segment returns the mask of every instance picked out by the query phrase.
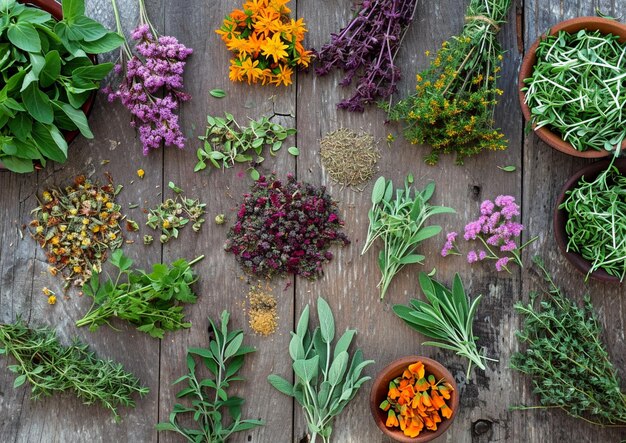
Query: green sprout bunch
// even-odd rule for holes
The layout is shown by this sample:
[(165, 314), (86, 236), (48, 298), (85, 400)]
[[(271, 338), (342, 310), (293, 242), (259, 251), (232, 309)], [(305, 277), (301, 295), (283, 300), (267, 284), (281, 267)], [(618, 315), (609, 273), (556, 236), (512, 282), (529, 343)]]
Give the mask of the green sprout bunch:
[[(484, 150), (504, 150), (508, 146), (503, 134), (494, 127), (494, 111), (498, 97), (504, 93), (496, 85), (502, 59), (502, 49), (497, 41), (496, 36), (511, 4), (511, 0), (471, 0), (465, 17), (466, 23), (461, 34), (443, 42), (441, 48), (431, 59), (430, 66), (416, 75), (417, 84), (415, 92), (389, 109), (389, 120), (402, 122), (405, 126), (404, 133), (407, 140), (414, 144), (429, 144), (433, 150), (424, 158), (427, 164), (435, 165), (442, 154), (456, 153), (456, 162), (461, 165), (465, 158), (479, 153)], [(430, 57), (430, 50), (425, 54)]]

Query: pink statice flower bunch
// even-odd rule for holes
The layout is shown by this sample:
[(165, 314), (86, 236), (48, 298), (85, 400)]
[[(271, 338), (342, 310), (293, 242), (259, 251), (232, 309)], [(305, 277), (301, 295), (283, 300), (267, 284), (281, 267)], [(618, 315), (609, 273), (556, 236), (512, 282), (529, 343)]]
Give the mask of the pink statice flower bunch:
[[(471, 221), (465, 226), (463, 238), (469, 242), (477, 242), (478, 246), (468, 251), (466, 256), (468, 263), (474, 263), (486, 260), (494, 260), (496, 270), (509, 272), (508, 265), (512, 262), (522, 266), (520, 255), (521, 250), (536, 239), (536, 237), (522, 245), (518, 245), (524, 226), (515, 219), (520, 215), (520, 208), (512, 195), (499, 195), (494, 201), (488, 200), (483, 201), (480, 207), (480, 216), (475, 220)], [(445, 257), (452, 254), (461, 255), (456, 245), (458, 232), (449, 232), (446, 237), (446, 241), (441, 251), (441, 255)]]
[(162, 145), (183, 148), (186, 140), (181, 130), (177, 113), (180, 102), (188, 101), (191, 97), (183, 89), (183, 75), (187, 57), (192, 54), (193, 50), (178, 42), (177, 38), (170, 36), (158, 36), (153, 28), (147, 23), (139, 25), (131, 34), (131, 38), (136, 42), (133, 51), (126, 42), (121, 61), (115, 66), (115, 72), (123, 76), (116, 90), (109, 88), (105, 89), (110, 103), (118, 99), (132, 114), (131, 126), (137, 128), (143, 148), (143, 154), (147, 155), (152, 150), (158, 148)]

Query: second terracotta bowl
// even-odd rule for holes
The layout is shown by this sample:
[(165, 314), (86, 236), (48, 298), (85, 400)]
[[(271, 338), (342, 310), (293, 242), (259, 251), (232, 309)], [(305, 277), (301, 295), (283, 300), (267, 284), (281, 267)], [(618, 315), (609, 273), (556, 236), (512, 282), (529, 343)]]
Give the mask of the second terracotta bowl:
[[(436, 361), (426, 357), (420, 356), (409, 356), (394, 361), (383, 369), (373, 383), (370, 395), (370, 409), (376, 424), (384, 434), (399, 442), (412, 443), (424, 443), (432, 440), (442, 435), (449, 427), (457, 414), (459, 405), (459, 396), (458, 387), (451, 373), (442, 365)], [(431, 374), (435, 376), (437, 380), (443, 379), (451, 385), (454, 389), (449, 400), (445, 401), (452, 410), (452, 416), (448, 419), (443, 419), (436, 431), (431, 431), (424, 429), (417, 437), (413, 438), (405, 436), (402, 430), (398, 428), (387, 428), (385, 424), (387, 419), (387, 413), (378, 407), (387, 397), (390, 382), (401, 375), (408, 366), (420, 360), (424, 365), (427, 374)]]
[[(561, 31), (572, 33), (585, 29), (591, 31), (599, 31), (603, 34), (613, 34), (619, 36), (621, 43), (626, 43), (626, 26), (616, 21), (598, 17), (580, 17), (564, 21), (552, 27), (547, 35), (553, 35), (557, 34)], [(553, 132), (545, 126), (534, 131), (540, 139), (553, 148), (566, 154), (577, 157), (590, 158), (599, 158), (608, 156), (613, 153), (605, 150), (601, 151), (593, 149), (582, 151), (578, 150), (568, 142), (564, 141), (558, 133)], [(522, 90), (525, 86), (524, 79), (531, 77), (537, 60), (536, 53), (537, 47), (545, 35), (539, 38), (530, 48), (527, 52), (523, 60), (519, 75), (519, 98), (523, 114), (527, 122), (531, 121), (531, 113), (529, 108), (525, 101), (525, 94)], [(626, 148), (626, 141), (622, 143), (622, 148)]]
[[(558, 197), (554, 211), (553, 220), (553, 227), (556, 242), (561, 252), (574, 267), (583, 274), (587, 275), (591, 267), (591, 263), (587, 260), (579, 253), (572, 251), (567, 251), (567, 247), (569, 240), (566, 230), (566, 225), (568, 218), (568, 212), (564, 209), (558, 209), (567, 197), (566, 192), (573, 189), (577, 186), (580, 179), (584, 176), (586, 181), (594, 180), (597, 176), (608, 168), (611, 160), (603, 160), (591, 164), (584, 167), (570, 177), (563, 187)], [(607, 273), (607, 272), (599, 268), (588, 276), (593, 279), (609, 283), (620, 283), (620, 279)], [(626, 175), (626, 159), (615, 159), (614, 165), (622, 175)]]

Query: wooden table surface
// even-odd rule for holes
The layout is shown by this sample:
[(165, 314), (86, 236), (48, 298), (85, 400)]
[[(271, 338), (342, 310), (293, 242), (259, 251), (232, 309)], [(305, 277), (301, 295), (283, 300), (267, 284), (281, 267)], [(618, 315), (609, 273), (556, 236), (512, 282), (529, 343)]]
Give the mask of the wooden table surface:
[[(299, 130), (293, 141), (302, 152), (296, 160), (285, 151), (265, 162), (264, 172), (296, 173), (299, 180), (326, 185), (339, 204), (352, 245), (336, 251), (322, 278), (314, 282), (289, 278), (272, 282), (280, 311), (279, 331), (268, 338), (247, 334), (245, 341), (258, 349), (244, 364), (245, 381), (236, 388), (246, 399), (245, 417), (265, 419), (266, 426), (235, 436), (235, 442), (301, 442), (307, 431), (300, 407), (268, 385), (266, 378), (271, 372), (292, 378), (288, 349), (289, 331), (305, 305), (324, 295), (335, 312), (338, 329), (358, 328), (356, 343), (376, 364), (365, 370), (371, 376), (394, 359), (415, 353), (435, 358), (448, 367), (458, 380), (462, 407), (450, 429), (438, 442), (615, 442), (626, 438), (626, 430), (601, 429), (572, 419), (559, 410), (509, 411), (510, 406), (538, 402), (529, 390), (530, 380), (509, 369), (509, 356), (519, 347), (514, 334), (520, 323), (512, 304), (525, 298), (538, 281), (528, 270), (531, 255), (541, 254), (558, 282), (577, 300), (589, 291), (605, 330), (603, 338), (622, 378), (626, 378), (626, 299), (621, 288), (593, 282), (587, 283), (557, 251), (551, 223), (555, 198), (564, 181), (586, 162), (556, 152), (525, 131), (517, 97), (517, 74), (525, 48), (553, 23), (599, 10), (614, 17), (626, 17), (626, 3), (618, 0), (516, 0), (498, 38), (506, 50), (500, 87), (505, 90), (495, 118), (509, 140), (508, 151), (484, 153), (457, 167), (449, 157), (432, 168), (421, 161), (427, 147), (409, 145), (400, 138), (388, 149), (384, 139), (389, 132), (399, 135), (399, 127), (384, 125), (385, 113), (372, 107), (360, 115), (336, 109), (335, 104), (349, 93), (338, 86), (339, 74), (319, 79), (310, 73), (299, 73), (293, 86), (277, 88), (230, 83), (227, 72), (230, 55), (215, 33), (225, 15), (242, 2), (231, 0), (148, 0), (148, 10), (156, 27), (194, 49), (186, 71), (186, 88), (194, 98), (182, 107), (181, 121), (188, 140), (186, 150), (162, 149), (144, 157), (127, 110), (100, 97), (90, 118), (95, 140), (77, 139), (70, 148), (70, 161), (26, 176), (0, 171), (0, 321), (8, 322), (20, 315), (32, 325), (52, 325), (65, 341), (77, 335), (101, 355), (121, 362), (152, 390), (134, 409), (123, 409), (123, 422), (115, 424), (110, 413), (97, 406), (85, 406), (70, 394), (31, 402), (26, 385), (14, 390), (9, 358), (0, 358), (0, 442), (161, 442), (180, 441), (171, 433), (156, 434), (154, 424), (167, 418), (178, 390), (170, 384), (186, 371), (184, 356), (188, 346), (207, 347), (207, 317), (216, 318), (224, 308), (232, 313), (232, 325), (250, 332), (243, 306), (248, 286), (232, 255), (222, 251), (228, 227), (213, 224), (213, 216), (225, 212), (232, 221), (235, 208), (251, 182), (240, 170), (193, 172), (199, 135), (203, 134), (207, 114), (218, 115), (228, 110), (241, 120), (275, 113), (279, 122)], [(161, 342), (118, 322), (119, 332), (105, 326), (95, 333), (73, 326), (90, 306), (90, 301), (74, 292), (51, 307), (40, 291), (45, 286), (62, 293), (62, 280), (49, 275), (42, 250), (28, 235), (19, 235), (44, 188), (68, 184), (80, 172), (101, 180), (108, 170), (124, 189), (119, 197), (125, 208), (132, 202), (141, 206), (124, 212), (142, 225), (139, 232), (127, 236), (136, 242), (124, 248), (140, 267), (205, 254), (206, 258), (197, 266), (199, 303), (187, 309), (193, 328), (168, 334)], [(378, 301), (376, 253), (359, 254), (365, 237), (372, 182), (360, 193), (332, 184), (320, 164), (319, 141), (327, 132), (343, 127), (370, 132), (382, 141), (379, 173), (399, 183), (412, 172), (420, 186), (433, 179), (437, 184), (434, 201), (457, 209), (457, 214), (438, 218), (444, 230), (460, 230), (478, 211), (480, 201), (506, 193), (516, 196), (522, 205), (525, 234), (539, 237), (524, 254), (525, 269), (500, 274), (485, 266), (468, 266), (462, 257), (441, 258), (442, 235), (424, 244), (426, 263), (405, 268), (396, 278), (383, 302)], [(424, 339), (404, 325), (391, 311), (391, 306), (417, 296), (417, 272), (435, 267), (439, 278), (448, 284), (458, 271), (471, 295), (485, 294), (474, 325), (481, 344), (500, 361), (466, 381), (464, 375), (465, 362), (445, 351), (419, 345)], [(416, 18), (396, 59), (405, 74), (399, 90), (404, 94), (413, 89), (415, 71), (426, 66), (424, 51), (437, 49), (443, 40), (461, 30), (467, 0), (419, 0)], [(153, 207), (167, 197), (169, 180), (207, 203), (207, 222), (198, 234), (186, 228), (178, 240), (144, 247), (141, 237), (148, 232), (142, 208)], [(350, 0), (292, 0), (291, 8), (308, 23), (307, 47), (319, 48), (352, 17)], [(369, 382), (335, 422), (333, 442), (387, 442), (375, 426), (368, 408)], [(108, 0), (88, 0), (89, 13), (112, 26), (112, 14)], [(128, 29), (136, 22), (137, 13), (134, 0), (119, 0)], [(227, 98), (218, 101), (207, 94), (214, 87), (227, 91)], [(515, 164), (517, 170), (510, 174), (495, 167)], [(142, 181), (135, 174), (140, 167), (147, 171)]]

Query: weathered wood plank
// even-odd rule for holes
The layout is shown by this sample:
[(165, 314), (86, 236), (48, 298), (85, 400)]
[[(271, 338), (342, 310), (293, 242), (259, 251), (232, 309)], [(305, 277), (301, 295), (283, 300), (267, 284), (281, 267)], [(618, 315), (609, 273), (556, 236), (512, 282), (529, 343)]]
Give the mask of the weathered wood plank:
[[(50, 186), (66, 186), (77, 175), (83, 173), (100, 182), (105, 182), (104, 172), (110, 171), (116, 183), (126, 185), (119, 198), (127, 215), (141, 223), (143, 215), (140, 209), (127, 210), (128, 203), (139, 202), (156, 193), (155, 186), (161, 184), (162, 154), (156, 153), (147, 159), (143, 157), (134, 130), (129, 126), (130, 114), (118, 104), (110, 105), (103, 96), (99, 96), (89, 121), (95, 137), (92, 141), (80, 137), (70, 146), (70, 158), (65, 165), (50, 164), (44, 171), (28, 176), (16, 176), (7, 172), (0, 173), (0, 187), (6, 216), (2, 217), (2, 254), (0, 261), (2, 272), (1, 307), (2, 321), (10, 321), (21, 315), (33, 326), (45, 324), (55, 327), (63, 342), (68, 343), (71, 337), (78, 336), (103, 358), (110, 358), (120, 362), (139, 377), (144, 385), (150, 387), (151, 392), (145, 399), (137, 399), (137, 409), (121, 409), (122, 424), (114, 424), (112, 415), (98, 406), (85, 406), (71, 394), (60, 395), (34, 402), (29, 399), (29, 389), (25, 386), (16, 390), (12, 388), (13, 376), (5, 368), (12, 363), (4, 357), (0, 365), (0, 429), (3, 441), (27, 442), (38, 441), (157, 441), (154, 427), (157, 417), (159, 343), (126, 324), (114, 323), (119, 333), (105, 326), (96, 333), (77, 329), (74, 324), (89, 308), (92, 300), (81, 297), (75, 288), (67, 294), (69, 298), (63, 299), (62, 280), (49, 275), (43, 252), (29, 236), (20, 241), (15, 227), (29, 222), (31, 211), (37, 204), (34, 196)], [(138, 267), (145, 267), (161, 258), (160, 247), (144, 249), (138, 232), (125, 237), (139, 242), (125, 246), (125, 252), (135, 260)], [(113, 28), (113, 17), (108, 0), (89, 2), (90, 14)], [(132, 27), (137, 17), (135, 2), (119, 2), (124, 22)], [(49, 306), (41, 291), (45, 285), (59, 294), (56, 306)], [(142, 182), (135, 176), (138, 167), (150, 172)], [(103, 160), (111, 161), (107, 166), (100, 165)]]
[[(555, 151), (532, 134), (527, 134), (524, 144), (524, 219), (529, 232), (540, 237), (538, 241), (530, 247), (526, 256), (527, 262), (532, 255), (538, 254), (542, 256), (557, 282), (570, 297), (580, 301), (585, 293), (590, 293), (601, 323), (604, 327), (604, 342), (622, 380), (626, 375), (626, 344), (624, 340), (624, 312), (626, 305), (623, 288), (595, 282), (584, 283), (584, 277), (571, 266), (559, 252), (553, 236), (552, 216), (556, 199), (561, 188), (569, 176), (588, 162), (584, 160), (574, 158)], [(529, 441), (559, 442), (569, 440), (575, 435), (576, 441), (594, 442), (599, 441), (619, 441), (626, 437), (626, 431), (602, 429), (571, 418), (561, 411), (534, 410), (512, 413), (511, 431), (513, 436), (524, 436)], [(558, 22), (578, 16), (594, 15), (597, 8), (603, 12), (617, 17), (626, 15), (626, 8), (622, 2), (606, 0), (583, 2), (566, 2), (555, 0), (543, 1), (525, 1), (525, 44), (528, 48), (539, 35)], [(538, 404), (538, 398), (530, 393), (530, 380), (525, 377), (515, 376), (515, 387), (518, 404)], [(524, 276), (522, 296), (527, 299), (529, 291), (536, 288), (539, 280), (526, 272)]]
[[(346, 219), (346, 229), (354, 244), (337, 253), (336, 261), (329, 267), (322, 281), (312, 283), (297, 281), (296, 312), (319, 295), (326, 295), (337, 314), (338, 328), (358, 327), (357, 345), (363, 349), (366, 357), (376, 359), (376, 365), (366, 371), (372, 375), (395, 358), (415, 353), (434, 357), (450, 368), (461, 386), (462, 410), (446, 437), (448, 441), (461, 442), (473, 441), (472, 423), (480, 419), (490, 421), (489, 439), (504, 440), (508, 432), (507, 419), (511, 393), (506, 387), (511, 380), (506, 365), (512, 336), (509, 317), (511, 304), (519, 290), (519, 270), (511, 275), (497, 275), (487, 266), (469, 268), (460, 257), (443, 259), (439, 256), (444, 234), (425, 243), (421, 252), (428, 256), (425, 265), (408, 267), (398, 275), (383, 302), (378, 302), (376, 248), (363, 256), (359, 255), (366, 234), (371, 185), (361, 194), (330, 184), (331, 192), (341, 203)], [(319, 163), (318, 139), (326, 133), (343, 126), (356, 130), (363, 129), (383, 140), (390, 131), (399, 136), (390, 150), (381, 141), (380, 173), (400, 185), (407, 173), (413, 173), (419, 187), (431, 180), (436, 181), (435, 203), (455, 207), (459, 215), (441, 217), (431, 222), (442, 225), (444, 231), (461, 230), (465, 223), (477, 214), (480, 201), (506, 192), (520, 197), (520, 171), (508, 174), (496, 169), (495, 165), (520, 165), (521, 124), (514, 88), (515, 67), (518, 57), (514, 17), (512, 11), (500, 38), (507, 51), (501, 84), (505, 91), (497, 120), (510, 142), (508, 151), (484, 154), (466, 161), (465, 166), (454, 166), (452, 158), (445, 158), (435, 167), (426, 166), (422, 160), (427, 148), (412, 146), (401, 139), (399, 126), (384, 127), (384, 112), (371, 108), (361, 115), (334, 109), (337, 98), (347, 95), (337, 85), (338, 75), (325, 78), (303, 77), (299, 91), (298, 121), (307, 126), (298, 139), (301, 152), (298, 167), (300, 179), (326, 184), (328, 180)], [(467, 382), (464, 376), (464, 362), (446, 352), (420, 346), (423, 338), (406, 327), (390, 310), (394, 303), (406, 303), (410, 297), (418, 297), (417, 271), (434, 269), (443, 282), (450, 282), (454, 272), (460, 271), (469, 294), (485, 294), (474, 327), (489, 355), (500, 357), (502, 363), (492, 365), (486, 373), (478, 370), (475, 381)], [(458, 33), (462, 27), (465, 2), (443, 1), (439, 2), (419, 2), (416, 17), (397, 59), (405, 77), (400, 86), (400, 94), (410, 93), (414, 86), (415, 71), (426, 66), (425, 50), (435, 51), (446, 37)], [(383, 437), (371, 419), (367, 404), (370, 386), (368, 383), (342, 416), (335, 422), (335, 441), (382, 441)], [(346, 2), (326, 1), (324, 7), (309, 3), (300, 8), (303, 16), (312, 24), (309, 42), (317, 49), (328, 40), (330, 32), (337, 32), (353, 16)], [(296, 439), (305, 433), (303, 416), (296, 412)]]
[[(186, 372), (185, 354), (188, 347), (208, 347), (208, 318), (216, 320), (225, 308), (231, 313), (231, 328), (243, 329), (246, 333), (245, 343), (255, 347), (258, 351), (247, 358), (241, 373), (247, 381), (234, 384), (232, 393), (247, 399), (243, 411), (243, 417), (266, 420), (266, 426), (232, 436), (232, 442), (247, 442), (288, 441), (291, 437), (292, 402), (270, 386), (266, 379), (269, 374), (290, 366), (287, 351), (293, 318), (293, 287), (283, 290), (286, 282), (279, 280), (272, 282), (279, 305), (279, 329), (271, 338), (252, 335), (243, 306), (248, 289), (248, 285), (232, 255), (224, 252), (223, 248), (228, 228), (232, 223), (242, 195), (252, 182), (241, 166), (223, 172), (212, 168), (193, 174), (199, 136), (204, 134), (207, 113), (214, 116), (229, 112), (242, 124), (275, 112), (284, 116), (276, 118), (276, 122), (289, 127), (295, 127), (295, 88), (290, 88), (231, 83), (227, 78), (230, 54), (214, 30), (219, 28), (224, 17), (242, 3), (194, 1), (166, 3), (166, 33), (177, 36), (180, 41), (194, 49), (186, 71), (186, 87), (193, 99), (182, 108), (181, 119), (188, 141), (184, 151), (168, 150), (165, 155), (164, 183), (172, 180), (194, 198), (199, 198), (207, 204), (206, 223), (198, 235), (189, 229), (182, 232), (180, 241), (173, 241), (164, 248), (164, 261), (183, 256), (191, 258), (203, 253), (207, 257), (195, 267), (200, 276), (196, 291), (200, 297), (197, 305), (188, 311), (194, 327), (166, 338), (161, 347), (161, 371), (160, 420), (166, 419), (175, 402), (175, 393), (182, 388), (170, 384)], [(285, 152), (288, 143), (276, 158), (267, 155), (261, 173), (276, 171), (281, 175), (295, 170), (295, 160)], [(207, 92), (215, 87), (227, 92), (226, 98), (220, 100), (211, 97)], [(213, 218), (219, 213), (227, 214), (228, 224), (216, 226)], [(173, 433), (164, 433), (159, 437), (161, 442), (178, 441)]]

